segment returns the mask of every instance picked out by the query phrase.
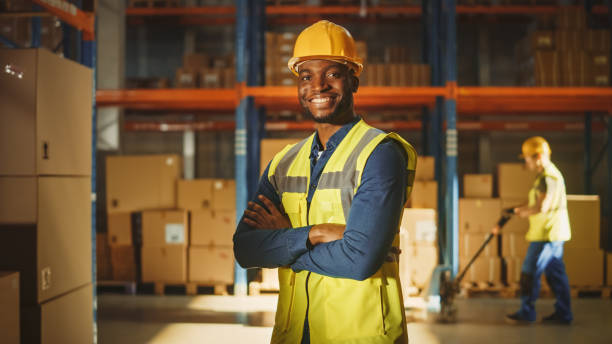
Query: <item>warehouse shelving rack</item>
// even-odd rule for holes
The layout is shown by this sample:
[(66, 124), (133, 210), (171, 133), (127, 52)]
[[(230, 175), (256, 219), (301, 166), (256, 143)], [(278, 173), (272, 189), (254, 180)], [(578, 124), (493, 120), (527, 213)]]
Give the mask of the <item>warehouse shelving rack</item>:
[[(237, 87), (230, 89), (97, 90), (98, 106), (122, 106), (135, 109), (200, 110), (235, 113), (235, 120), (224, 122), (198, 121), (186, 123), (125, 122), (125, 128), (129, 130), (169, 131), (189, 129), (198, 130), (235, 130), (236, 152), (237, 211), (240, 215), (246, 204), (249, 191), (253, 193), (259, 174), (259, 142), (265, 130), (311, 130), (307, 124), (288, 122), (265, 123), (264, 109), (297, 109), (295, 87), (263, 86), (263, 22), (285, 19), (279, 23), (311, 23), (323, 17), (339, 16), (344, 20), (368, 20), (369, 17), (391, 13), (402, 18), (421, 16), (424, 23), (425, 48), (422, 59), (432, 67), (432, 87), (361, 87), (355, 99), (357, 109), (406, 108), (426, 107), (422, 122), (393, 122), (381, 127), (392, 130), (409, 129), (422, 130), (425, 144), (424, 153), (436, 157), (436, 179), (440, 183), (438, 208), (447, 210), (439, 213), (440, 237), (446, 238), (440, 247), (442, 265), (437, 271), (450, 270), (453, 277), (458, 271), (458, 229), (457, 130), (583, 130), (585, 138), (585, 180), (589, 180), (591, 171), (590, 143), (592, 130), (604, 130), (612, 137), (612, 120), (605, 124), (593, 124), (590, 112), (602, 112), (612, 116), (612, 88), (474, 87), (457, 86), (456, 75), (456, 15), (498, 15), (519, 16), (557, 13), (560, 6), (457, 6), (455, 0), (422, 0), (422, 6), (368, 7), (366, 17), (356, 17), (364, 13), (360, 6), (265, 6), (265, 1), (236, 0), (235, 6), (184, 8), (127, 8), (126, 15), (135, 20), (153, 16), (180, 16), (179, 24), (200, 25), (236, 24)], [(584, 112), (584, 122), (532, 122), (518, 113), (547, 113), (575, 115)], [(492, 112), (517, 116), (521, 120), (468, 122), (457, 121), (457, 114), (485, 115)], [(246, 272), (237, 266), (235, 294), (246, 294)], [(612, 24), (612, 13), (608, 0), (606, 6), (586, 6), (589, 12), (598, 15), (606, 15)], [(612, 175), (612, 145), (608, 145), (607, 152), (609, 181)], [(612, 183), (608, 183), (608, 195), (612, 200)], [(612, 214), (612, 202), (608, 202), (608, 214)], [(590, 187), (586, 181), (585, 192), (590, 193)]]
[[(96, 0), (78, 0), (70, 2), (65, 0), (32, 0), (36, 11), (24, 13), (16, 12), (17, 13), (8, 12), (0, 13), (4, 17), (32, 17), (31, 26), (31, 47), (36, 48), (40, 47), (41, 24), (40, 17), (54, 15), (61, 21), (64, 32), (62, 45), (64, 57), (75, 61), (93, 70), (92, 96), (92, 136), (91, 149), (92, 159), (91, 182), (91, 205), (92, 209), (91, 216), (92, 260), (92, 283), (95, 287), (96, 279), (96, 108), (95, 86), (96, 82), (96, 42), (95, 19)], [(96, 288), (93, 287), (93, 304), (94, 334), (93, 342), (97, 344), (97, 301)], [(22, 48), (15, 43), (0, 35), (0, 41), (10, 48)], [(71, 45), (73, 37), (77, 42), (76, 46)]]

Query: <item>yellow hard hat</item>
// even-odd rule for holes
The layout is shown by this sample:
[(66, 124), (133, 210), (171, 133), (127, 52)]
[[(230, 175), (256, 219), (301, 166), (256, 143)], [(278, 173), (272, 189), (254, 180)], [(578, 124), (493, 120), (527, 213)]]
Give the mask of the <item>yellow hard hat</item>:
[(299, 64), (305, 61), (318, 59), (329, 60), (345, 64), (354, 71), (355, 75), (359, 76), (363, 69), (362, 59), (358, 57), (356, 52), (355, 43), (350, 33), (343, 27), (326, 20), (321, 20), (305, 29), (300, 34), (297, 39), (295, 44), (293, 57), (289, 60), (288, 65), (289, 69), (297, 76)]
[(542, 137), (538, 136), (534, 136), (529, 138), (523, 142), (522, 147), (522, 153), (519, 158), (523, 158), (527, 156), (533, 156), (537, 154), (545, 154), (550, 155), (551, 151), (550, 147), (547, 141)]

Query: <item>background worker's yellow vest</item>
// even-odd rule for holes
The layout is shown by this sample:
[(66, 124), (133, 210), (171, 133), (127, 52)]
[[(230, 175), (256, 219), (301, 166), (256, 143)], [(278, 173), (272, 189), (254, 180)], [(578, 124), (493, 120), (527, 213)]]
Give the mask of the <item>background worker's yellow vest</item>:
[[(289, 268), (279, 267), (280, 291), (272, 339), (272, 343), (300, 343), (307, 311), (311, 343), (346, 343), (363, 344), (390, 343), (407, 343), (406, 324), (397, 262), (387, 262), (371, 277), (363, 281), (341, 278), (334, 278), (307, 271), (295, 273)], [(308, 210), (307, 196), (310, 179), (310, 155), (314, 134), (297, 144), (288, 146), (275, 156), (270, 165), (268, 177), (281, 199), (285, 211), (289, 217), (294, 228), (325, 223), (346, 224), (353, 197), (359, 186), (366, 161), (376, 146), (385, 138), (394, 139), (401, 143), (407, 153), (409, 176), (407, 195), (411, 192), (416, 164), (416, 153), (413, 147), (396, 134), (388, 134), (371, 127), (361, 120), (349, 132), (337, 147), (324, 168)], [(393, 246), (399, 247), (399, 235), (395, 236)]]
[(529, 193), (529, 199), (528, 206), (533, 207), (536, 203), (536, 196), (538, 191), (538, 187), (543, 180), (548, 177), (556, 180), (557, 184), (552, 197), (551, 209), (547, 212), (529, 216), (529, 229), (526, 235), (526, 241), (566, 241), (571, 239), (571, 233), (567, 206), (566, 191), (563, 176), (552, 162), (537, 177)]

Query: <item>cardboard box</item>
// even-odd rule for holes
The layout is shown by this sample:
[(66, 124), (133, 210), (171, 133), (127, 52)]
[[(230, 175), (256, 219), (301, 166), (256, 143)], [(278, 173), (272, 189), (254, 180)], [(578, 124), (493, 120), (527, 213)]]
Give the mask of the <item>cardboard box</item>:
[(19, 272), (14, 272), (0, 271), (0, 334), (2, 338), (2, 342), (6, 344), (20, 344), (20, 317), (19, 294)]
[(192, 53), (190, 54), (185, 54), (183, 57), (183, 68), (191, 70), (196, 70), (209, 67), (210, 61), (209, 57), (206, 54)]
[(506, 256), (525, 257), (529, 246), (529, 242), (525, 238), (525, 234), (513, 233), (507, 233), (503, 232), (501, 236), (502, 248), (501, 256)]
[(150, 247), (142, 246), (142, 282), (170, 282), (179, 283), (187, 281), (187, 246), (183, 245), (167, 245), (163, 246), (154, 246)]
[(506, 277), (505, 281), (509, 286), (516, 285), (514, 286), (520, 285), (520, 279), (522, 267), (522, 264), (524, 257), (518, 256), (513, 256), (509, 257), (503, 257), (506, 265)]
[(595, 287), (603, 285), (603, 280), (604, 268), (603, 264), (604, 256), (604, 252), (598, 249), (588, 248), (578, 248), (564, 247), (564, 255), (563, 259), (566, 267), (566, 271), (569, 279), (569, 284), (572, 286), (591, 286)]
[(436, 181), (415, 181), (413, 187), (410, 197), (410, 207), (415, 208), (426, 208), (437, 209), (437, 198), (438, 190)]
[(215, 211), (206, 210), (202, 211), (191, 211), (190, 244), (196, 246), (233, 246), (233, 235), (236, 229), (236, 211)]
[(569, 52), (580, 52), (583, 48), (583, 42), (585, 38), (585, 31), (567, 30), (557, 30), (555, 33), (555, 40), (556, 50), (564, 53)]
[[(510, 220), (506, 223), (502, 230), (502, 234), (513, 233), (520, 235), (525, 236), (529, 228), (529, 222), (527, 218), (521, 218), (517, 216), (512, 216)], [(501, 199), (502, 210), (510, 208), (515, 208), (527, 204), (527, 199), (518, 199), (514, 200), (510, 199)]]
[(21, 176), (49, 175), (86, 176), (91, 175), (92, 91), (93, 82), (91, 70), (68, 59), (62, 58), (44, 49), (0, 49), (0, 65), (7, 66), (10, 72), (0, 74), (0, 131), (0, 175)]
[(265, 169), (277, 153), (278, 153), (288, 145), (297, 143), (300, 140), (291, 138), (289, 139), (264, 139), (261, 141), (260, 162), (260, 174), (264, 173)]
[(459, 234), (474, 233), (489, 233), (491, 230), (497, 223), (501, 215), (501, 201), (495, 198), (483, 199), (469, 199), (461, 198), (459, 201)]
[(235, 180), (225, 179), (217, 179), (213, 181), (213, 202), (212, 206), (213, 210), (231, 210), (235, 211), (236, 207), (236, 184)]
[(592, 82), (592, 61), (590, 56), (588, 53), (581, 51), (568, 51), (561, 53), (561, 72), (562, 86), (589, 86)]
[(557, 15), (557, 23), (556, 27), (559, 29), (565, 29), (580, 30), (586, 28), (586, 12), (584, 6), (562, 6), (559, 11)]
[[(501, 283), (501, 257), (485, 257), (481, 256), (475, 260), (473, 264), (469, 269), (464, 277), (463, 281), (477, 283), (487, 282), (492, 283)], [(472, 257), (460, 256), (460, 264), (459, 262), (460, 271), (462, 271)]]
[(610, 52), (610, 30), (587, 30), (585, 39), (583, 41), (585, 50), (591, 52)]
[(144, 247), (151, 246), (176, 245), (188, 245), (188, 221), (187, 212), (183, 210), (168, 210), (166, 211), (144, 211), (142, 214), (142, 244)]
[(610, 51), (606, 52), (592, 52), (587, 55), (590, 59), (589, 63), (590, 63), (592, 70), (593, 74), (596, 75), (602, 74), (603, 75), (609, 75), (610, 71)]
[(112, 279), (116, 281), (137, 281), (137, 266), (136, 261), (137, 257), (135, 248), (132, 246), (110, 246), (110, 254), (112, 273)]
[(190, 69), (180, 68), (176, 70), (175, 78), (175, 82), (174, 84), (175, 88), (197, 88), (199, 83), (199, 75), (197, 71)]
[[(489, 233), (466, 233), (459, 235), (459, 255), (461, 256), (470, 257), (474, 256), (485, 240)], [(499, 256), (499, 252), (498, 237), (493, 237), (481, 253), (481, 257), (495, 257)]]
[(435, 179), (435, 158), (431, 156), (418, 156), (417, 161), (417, 166), (415, 176), (415, 180), (420, 181), (430, 181)]
[(607, 256), (608, 256), (607, 267), (608, 268), (606, 276), (607, 278), (607, 285), (612, 286), (612, 253), (608, 253)]
[(43, 304), (25, 308), (22, 309), (22, 315), (21, 319), (22, 323), (21, 331), (22, 343), (48, 344), (65, 343), (93, 343), (94, 331), (92, 285), (88, 284), (80, 288)]
[(403, 244), (408, 245), (437, 245), (437, 228), (436, 224), (437, 222), (436, 211), (433, 209), (423, 209), (409, 208), (404, 210), (400, 227), (400, 232), (402, 235)]
[(570, 248), (599, 249), (601, 244), (600, 239), (601, 213), (601, 209), (599, 196), (595, 195), (567, 195), (567, 205), (570, 222), (571, 232), (572, 237), (564, 246)]
[(178, 208), (188, 210), (196, 210), (209, 209), (212, 205), (213, 179), (196, 179), (192, 180), (178, 180)]
[(438, 263), (438, 253), (437, 246), (433, 246), (427, 245), (423, 246), (419, 245), (409, 245), (407, 246), (403, 246), (399, 264), (400, 278), (404, 288), (410, 286), (414, 286), (420, 288), (424, 288), (429, 282), (432, 276), (433, 271)]
[(463, 179), (464, 193), (464, 197), (469, 198), (493, 198), (493, 176), (490, 174), (465, 174)]
[(190, 263), (189, 270), (189, 282), (215, 283), (233, 284), (234, 280), (234, 259), (232, 247), (201, 247), (193, 246), (189, 248), (189, 259)]
[(223, 81), (223, 69), (203, 68), (205, 69), (200, 69), (199, 74), (199, 87), (204, 88), (221, 88)]
[(560, 54), (555, 51), (536, 51), (534, 55), (534, 64), (535, 86), (557, 86), (561, 85), (560, 68)]
[(108, 281), (112, 280), (112, 268), (110, 254), (110, 249), (107, 240), (107, 233), (96, 233), (96, 277), (98, 281)]
[(128, 212), (155, 209), (171, 209), (176, 207), (176, 184), (182, 173), (181, 158), (177, 155), (144, 155), (140, 156), (111, 156), (107, 158), (106, 169), (106, 200), (108, 213)]
[(261, 271), (261, 285), (262, 289), (277, 290), (279, 289), (279, 284), (278, 269), (274, 269), (262, 268)]
[(90, 191), (91, 181), (89, 177), (0, 177), (0, 206), (2, 216), (0, 220), (0, 270), (20, 271), (21, 305), (41, 303), (91, 281), (92, 266), (91, 201)]
[(133, 245), (133, 240), (131, 218), (131, 213), (112, 213), (107, 215), (107, 236), (108, 244), (112, 246), (117, 245)]
[(520, 163), (500, 163), (498, 166), (498, 193), (500, 198), (505, 199), (526, 199), (530, 190), (532, 187), (536, 177), (536, 173), (528, 170), (524, 164)]

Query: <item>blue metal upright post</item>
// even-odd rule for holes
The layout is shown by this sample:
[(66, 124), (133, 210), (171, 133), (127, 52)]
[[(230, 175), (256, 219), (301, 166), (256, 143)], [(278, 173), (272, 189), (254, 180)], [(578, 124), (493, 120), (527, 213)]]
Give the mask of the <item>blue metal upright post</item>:
[[(446, 155), (445, 188), (446, 190), (444, 210), (446, 214), (446, 258), (449, 260), (444, 262), (451, 266), (451, 276), (454, 278), (458, 271), (458, 185), (457, 170), (458, 138), (456, 126), (456, 92), (452, 92), (445, 100), (446, 138)], [(457, 85), (457, 72), (456, 49), (457, 45), (456, 24), (456, 4), (455, 0), (444, 0), (443, 12), (446, 26), (445, 36), (445, 59), (444, 63), (446, 80), (447, 85), (451, 90), (455, 90)]]
[(592, 112), (587, 112), (589, 113), (585, 113), (584, 126), (584, 160), (583, 164), (584, 182), (584, 194), (592, 194), (592, 173), (591, 168), (592, 164), (591, 153), (592, 131)]
[[(34, 48), (39, 48), (41, 43), (41, 18), (38, 16), (36, 16), (31, 18), (31, 47)], [(43, 9), (39, 6), (34, 4), (33, 9), (36, 11), (40, 11)]]
[[(247, 145), (247, 116), (249, 99), (245, 97), (241, 99), (236, 111), (235, 120), (236, 124), (235, 135), (235, 168), (236, 190), (236, 211), (237, 223), (239, 222), (248, 202)], [(236, 53), (236, 74), (238, 87), (243, 87), (247, 78), (248, 49), (249, 25), (249, 11), (248, 0), (236, 0), (236, 45), (235, 49)], [(247, 295), (248, 289), (247, 272), (236, 262), (235, 266), (234, 281), (234, 294), (242, 296)]]
[(95, 39), (89, 40), (82, 40), (81, 47), (82, 52), (80, 62), (84, 65), (92, 69), (93, 74), (92, 93), (92, 159), (91, 182), (91, 218), (92, 262), (92, 284), (94, 285), (93, 292), (93, 308), (94, 330), (94, 344), (97, 343), (97, 291), (95, 287), (97, 281), (96, 236), (96, 191), (97, 193), (96, 180), (97, 176), (96, 169), (97, 163), (96, 159), (97, 125), (96, 90), (96, 81), (97, 77), (96, 68), (96, 64), (97, 48)]
[[(607, 250), (612, 250), (612, 140), (612, 113), (609, 113), (607, 120), (607, 135), (608, 139), (607, 152), (607, 187), (608, 185), (607, 194), (607, 216), (608, 220), (607, 237), (607, 242), (603, 244)], [(608, 276), (608, 283), (610, 283), (612, 276)]]

